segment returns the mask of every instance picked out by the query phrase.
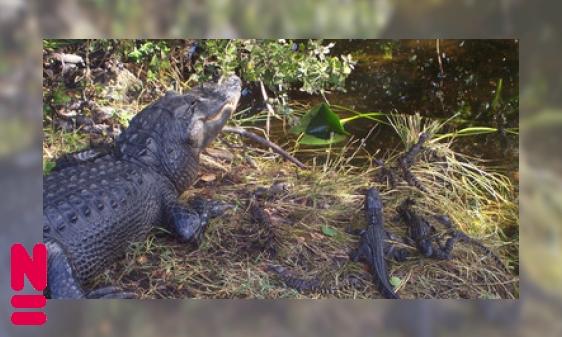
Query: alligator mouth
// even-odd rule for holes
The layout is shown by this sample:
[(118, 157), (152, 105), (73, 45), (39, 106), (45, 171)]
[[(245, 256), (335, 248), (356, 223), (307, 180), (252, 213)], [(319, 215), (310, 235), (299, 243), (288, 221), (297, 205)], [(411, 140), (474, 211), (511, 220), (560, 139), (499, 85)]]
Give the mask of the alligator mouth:
[(238, 101), (238, 97), (236, 97), (223, 104), (223, 106), (213, 115), (204, 120), (204, 127), (206, 131), (203, 136), (204, 140), (200, 143), (203, 148), (207, 147), (212, 141), (221, 131), (228, 121), (228, 120), (237, 108)]
[[(234, 75), (227, 78), (223, 77), (216, 82), (212, 83), (206, 83), (199, 87), (196, 88), (191, 92), (197, 94), (199, 91), (201, 96), (206, 98), (210, 101), (215, 100), (221, 102), (222, 106), (217, 106), (214, 114), (209, 114), (205, 120), (206, 123), (215, 124), (219, 124), (226, 123), (226, 121), (236, 109), (240, 97), (241, 87), (241, 80), (236, 76)], [(209, 105), (209, 110), (211, 110), (213, 106)]]
[(222, 108), (212, 117), (206, 120), (208, 121), (205, 122), (213, 123), (216, 121), (223, 121), (223, 119), (227, 119), (230, 118), (231, 114), (236, 110), (237, 104), (237, 100), (233, 100), (224, 104)]
[[(237, 108), (238, 103), (241, 93), (241, 81), (237, 76), (233, 76), (222, 84), (212, 83), (207, 83), (195, 88), (191, 92), (191, 97), (194, 97), (197, 106), (193, 107), (194, 114), (192, 124), (189, 130), (194, 133), (190, 135), (193, 144), (197, 144), (196, 146), (201, 149), (206, 148), (219, 133)], [(190, 100), (188, 103), (192, 104)]]

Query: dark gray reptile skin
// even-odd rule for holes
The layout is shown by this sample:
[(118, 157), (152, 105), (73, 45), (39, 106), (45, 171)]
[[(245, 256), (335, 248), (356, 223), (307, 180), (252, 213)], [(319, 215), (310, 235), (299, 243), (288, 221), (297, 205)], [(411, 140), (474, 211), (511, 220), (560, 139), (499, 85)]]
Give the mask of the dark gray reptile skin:
[(130, 298), (135, 294), (119, 291), (111, 286), (86, 293), (82, 285), (91, 279), (117, 260), (123, 258), (130, 243), (144, 239), (149, 231), (156, 226), (168, 226), (183, 240), (188, 241), (193, 239), (203, 230), (204, 224), (198, 213), (179, 202), (178, 196), (191, 186), (197, 175), (200, 153), (215, 138), (235, 109), (240, 96), (241, 80), (234, 76), (220, 84), (206, 83), (183, 95), (171, 92), (143, 110), (132, 119), (129, 127), (116, 142), (114, 151), (59, 170), (44, 178), (43, 203), (43, 238), (48, 250), (48, 292), (52, 298)]
[(364, 203), (367, 228), (362, 235), (359, 248), (351, 254), (350, 259), (352, 262), (358, 261), (361, 256), (365, 257), (371, 268), (371, 273), (378, 290), (387, 299), (399, 299), (400, 297), (394, 292), (393, 288), (388, 279), (388, 275), (387, 264), (385, 258), (385, 249), (386, 247), (385, 240), (389, 237), (383, 226), (384, 221), (382, 200), (378, 191), (371, 187), (367, 192)]

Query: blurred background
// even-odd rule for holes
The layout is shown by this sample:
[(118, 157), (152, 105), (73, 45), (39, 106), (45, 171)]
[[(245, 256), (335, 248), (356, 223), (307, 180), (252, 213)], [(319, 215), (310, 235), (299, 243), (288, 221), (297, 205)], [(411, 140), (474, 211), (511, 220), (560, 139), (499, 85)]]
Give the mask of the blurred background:
[(152, 336), (265, 334), (279, 336), (301, 334), (324, 335), (376, 333), (391, 336), (441, 336), (474, 334), (527, 336), (540, 334), (544, 336), (560, 335), (562, 328), (558, 318), (562, 315), (562, 225), (559, 221), (562, 210), (562, 160), (557, 147), (562, 136), (562, 66), (558, 58), (561, 43), (559, 15), (552, 1), (508, 0), (374, 0), (356, 1), (342, 0), (269, 2), (253, 0), (228, 2), (220, 0), (183, 3), (179, 1), (50, 1), (0, 0), (0, 195), (1, 243), (0, 258), (3, 270), (9, 270), (9, 247), (17, 241), (30, 248), (42, 239), (38, 229), (41, 218), (42, 167), (40, 145), (42, 141), (41, 76), (41, 42), (43, 38), (144, 37), (160, 38), (309, 37), (348, 38), (515, 38), (520, 40), (520, 171), (524, 178), (520, 180), (522, 246), (520, 251), (521, 299), (506, 301), (408, 301), (398, 303), (355, 301), (322, 302), (214, 301), (115, 301), (79, 303), (67, 301), (50, 302), (47, 307), (48, 323), (41, 328), (14, 328), (9, 321), (11, 292), (8, 273), (1, 273), (0, 336), (29, 336), (41, 334), (45, 336)]

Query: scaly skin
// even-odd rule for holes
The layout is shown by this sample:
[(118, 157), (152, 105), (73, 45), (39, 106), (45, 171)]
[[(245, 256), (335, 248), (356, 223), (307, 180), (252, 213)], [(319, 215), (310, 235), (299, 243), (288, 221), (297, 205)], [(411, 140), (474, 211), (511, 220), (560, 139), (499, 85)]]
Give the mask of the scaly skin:
[(277, 266), (267, 266), (266, 271), (274, 272), (274, 273), (280, 276), (284, 283), (289, 287), (295, 289), (301, 293), (333, 294), (337, 293), (343, 290), (353, 287), (353, 285), (349, 284), (341, 285), (337, 287), (326, 287), (321, 285), (321, 281), (316, 279), (310, 280), (306, 280), (296, 277), (289, 275), (284, 268)]
[(387, 168), (383, 160), (379, 159), (374, 159), (373, 161), (381, 170), (378, 175), (378, 179), (382, 182), (388, 182), (389, 185), (391, 190), (396, 190), (397, 183), (396, 182), (396, 175), (391, 169)]
[(429, 133), (421, 133), (418, 141), (399, 161), (399, 165), (402, 169), (404, 178), (409, 185), (416, 187), (425, 193), (429, 193), (427, 189), (423, 186), (411, 171), (410, 168), (414, 163), (415, 156), (422, 150), (423, 144), (429, 137)]
[(423, 146), (423, 143), (428, 139), (430, 135), (427, 133), (423, 133), (421, 134), (420, 134), (418, 142), (414, 145), (412, 147), (401, 159), (401, 164), (405, 167), (409, 167), (413, 165), (415, 156), (420, 152)]
[[(452, 251), (456, 242), (462, 242), (468, 244), (472, 244), (484, 250), (497, 264), (501, 268), (508, 273), (510, 272), (497, 254), (488, 247), (479, 241), (471, 237), (459, 229), (454, 228), (450, 220), (447, 216), (439, 215), (434, 216), (435, 219), (447, 227), (447, 231), (440, 233), (451, 236), (443, 246), (438, 239), (439, 234), (435, 232), (435, 228), (426, 220), (413, 213), (408, 206), (416, 203), (410, 199), (405, 199), (397, 209), (399, 214), (399, 218), (406, 222), (409, 228), (409, 233), (410, 237), (406, 241), (415, 246), (424, 257), (429, 257), (441, 260), (448, 260), (454, 258)], [(437, 243), (437, 246), (432, 245), (433, 241)]]
[(429, 193), (429, 192), (421, 183), (409, 168), (407, 167), (402, 163), (400, 165), (403, 171), (403, 176), (409, 186), (412, 186), (417, 188), (423, 192), (425, 193)]
[(361, 238), (359, 247), (355, 252), (350, 255), (350, 260), (354, 262), (358, 261), (361, 256), (365, 257), (370, 265), (373, 278), (377, 288), (384, 298), (391, 299), (399, 299), (399, 297), (394, 291), (392, 286), (388, 280), (388, 274), (387, 265), (385, 257), (385, 249), (387, 234), (383, 226), (383, 206), (380, 194), (376, 189), (370, 188), (367, 192), (365, 199), (365, 213), (367, 224), (367, 228)]
[(131, 243), (143, 240), (151, 229), (157, 226), (168, 226), (183, 241), (197, 240), (206, 225), (207, 214), (201, 214), (180, 202), (178, 198), (196, 180), (201, 150), (208, 146), (221, 130), (236, 107), (241, 92), (241, 80), (234, 76), (221, 84), (207, 83), (195, 88), (184, 95), (170, 92), (140, 112), (131, 120), (129, 128), (123, 132), (115, 143), (114, 149), (106, 153), (77, 155), (74, 162), (44, 177), (43, 198), (43, 238), (48, 251), (48, 282), (47, 293), (53, 298), (133, 298), (133, 293), (115, 291), (113, 287), (98, 289), (89, 293), (83, 289), (83, 285), (105, 270), (109, 265), (122, 258)]
[[(410, 210), (408, 206), (416, 203), (410, 199), (406, 199), (397, 208), (399, 218), (407, 224), (409, 232), (409, 238), (405, 238), (411, 245), (415, 246), (420, 253), (425, 257), (429, 257), (440, 260), (448, 260), (454, 257), (451, 253), (455, 242), (459, 240), (459, 237), (455, 235), (447, 240), (446, 244), (443, 246), (436, 236), (434, 228), (430, 223)], [(433, 245), (433, 241), (437, 243), (437, 246)]]
[(454, 229), (449, 217), (436, 215), (434, 218), (443, 224), (448, 228), (450, 234), (454, 237), (458, 237), (458, 241), (468, 244), (472, 244), (484, 250), (496, 263), (500, 267), (510, 275), (510, 272), (499, 256), (495, 253), (488, 247), (481, 242), (469, 236), (469, 235), (458, 229)]

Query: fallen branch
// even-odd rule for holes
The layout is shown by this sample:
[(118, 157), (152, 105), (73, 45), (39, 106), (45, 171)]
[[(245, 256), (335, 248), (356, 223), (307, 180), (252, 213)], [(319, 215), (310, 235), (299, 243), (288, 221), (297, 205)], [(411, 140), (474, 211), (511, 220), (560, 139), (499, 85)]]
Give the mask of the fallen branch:
[(265, 146), (270, 148), (276, 152), (280, 155), (285, 159), (295, 164), (299, 167), (304, 169), (308, 168), (307, 166), (297, 159), (295, 158), (277, 145), (266, 139), (253, 133), (249, 132), (242, 128), (237, 127), (225, 126), (223, 129), (224, 132), (234, 133), (239, 134), (246, 137), (251, 139)]

